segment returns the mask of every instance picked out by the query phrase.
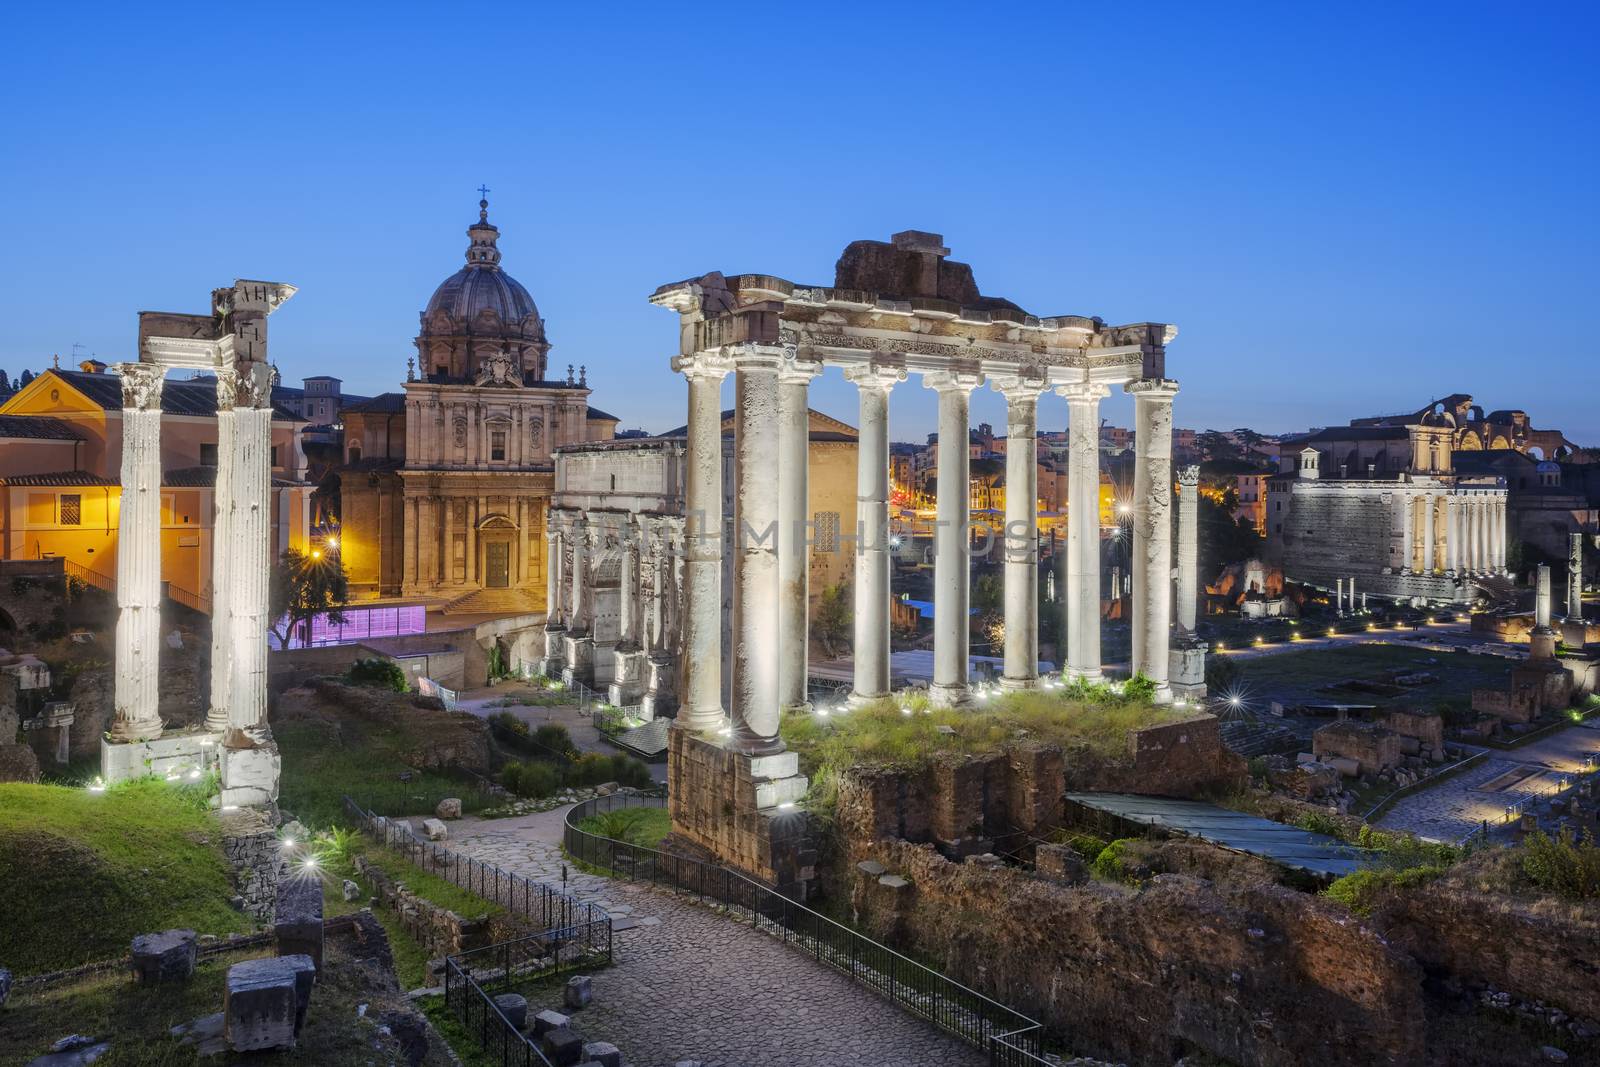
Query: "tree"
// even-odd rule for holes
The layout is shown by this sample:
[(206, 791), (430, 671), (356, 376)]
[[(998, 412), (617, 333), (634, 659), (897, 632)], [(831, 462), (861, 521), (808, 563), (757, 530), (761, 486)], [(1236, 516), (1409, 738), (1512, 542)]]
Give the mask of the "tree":
[(18, 379), (18, 387), (25, 387), (33, 380), (35, 376), (32, 371), (28, 369), (24, 369)]
[(0, 369), (0, 394), (8, 393), (12, 391), (12, 387), (7, 373), (4, 369)]
[(811, 625), (811, 633), (821, 644), (828, 658), (836, 657), (838, 647), (851, 631), (854, 615), (849, 586), (842, 583), (827, 587), (820, 596)]
[(1242, 458), (1238, 446), (1223, 433), (1215, 430), (1206, 430), (1197, 436), (1196, 445), (1204, 459), (1210, 461), (1236, 461)]
[(348, 603), (347, 577), (338, 554), (315, 549), (306, 555), (291, 547), (272, 568), (269, 591), (269, 612), (275, 622), (271, 632), (278, 638), (280, 647), (287, 647), (290, 634), (302, 623), (308, 624), (316, 615), (326, 614), (331, 622), (341, 624), (346, 620), (342, 610)]

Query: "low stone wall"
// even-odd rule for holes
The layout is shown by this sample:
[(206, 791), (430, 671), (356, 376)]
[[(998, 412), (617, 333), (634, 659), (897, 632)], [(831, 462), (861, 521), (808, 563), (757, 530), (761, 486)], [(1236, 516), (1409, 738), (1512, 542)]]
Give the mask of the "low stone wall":
[(394, 911), (400, 924), (412, 938), (422, 945), (434, 956), (447, 956), (494, 943), (501, 938), (495, 937), (495, 924), (488, 918), (468, 919), (433, 903), (407, 889), (402, 882), (396, 882), (383, 870), (359, 856), (355, 860), (356, 872), (372, 884), (379, 904)]
[[(929, 845), (855, 839), (835, 876), (850, 884), (832, 887), (854, 903), (857, 920), (868, 932), (906, 946), (949, 975), (1068, 1034), (1076, 1052), (1140, 1063), (1170, 1063), (1196, 1050), (1254, 1067), (1298, 1067), (1310, 1061), (1329, 1067), (1421, 1063), (1424, 1028), (1421, 971), (1410, 959), (1335, 903), (1272, 884), (1215, 884), (1185, 875), (1158, 875), (1136, 890), (1095, 883), (1072, 885), (1014, 868), (948, 861)], [(855, 861), (874, 859), (910, 883), (897, 887), (856, 871)]]
[(1107, 791), (1189, 798), (1209, 790), (1239, 788), (1247, 779), (1247, 761), (1227, 748), (1220, 735), (1220, 722), (1215, 716), (1203, 714), (1131, 732), (1129, 739), (1129, 763), (1102, 768), (1091, 781), (1076, 781), (1069, 761), (1068, 787), (1075, 790)]

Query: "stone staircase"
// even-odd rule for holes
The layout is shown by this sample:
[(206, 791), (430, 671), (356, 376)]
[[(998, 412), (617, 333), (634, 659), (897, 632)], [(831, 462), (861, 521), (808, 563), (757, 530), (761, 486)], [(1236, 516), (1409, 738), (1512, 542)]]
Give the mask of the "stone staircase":
[(442, 610), (445, 615), (490, 614), (506, 616), (541, 612), (543, 608), (541, 601), (535, 594), (519, 589), (484, 588), (472, 591), (447, 603)]

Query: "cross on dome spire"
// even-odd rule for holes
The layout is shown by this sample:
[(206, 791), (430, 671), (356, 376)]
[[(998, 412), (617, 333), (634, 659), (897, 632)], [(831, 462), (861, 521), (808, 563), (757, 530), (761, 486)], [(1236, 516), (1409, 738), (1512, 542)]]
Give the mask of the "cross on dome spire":
[(486, 185), (480, 184), (478, 190), (480, 193), (480, 222), (487, 222), (487, 195), (491, 190)]

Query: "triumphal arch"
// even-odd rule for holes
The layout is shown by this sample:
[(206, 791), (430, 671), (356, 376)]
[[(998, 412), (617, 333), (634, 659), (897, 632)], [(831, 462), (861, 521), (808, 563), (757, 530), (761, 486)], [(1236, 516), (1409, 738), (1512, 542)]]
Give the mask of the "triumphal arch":
[[(811, 544), (805, 532), (806, 465), (785, 460), (805, 447), (808, 384), (830, 366), (859, 387), (858, 535), (856, 541), (854, 701), (867, 702), (889, 694), (890, 546), (888, 523), (888, 404), (893, 388), (915, 375), (938, 394), (935, 667), (930, 697), (942, 705), (969, 701), (969, 396), (986, 383), (1008, 402), (1004, 686), (1021, 690), (1039, 685), (1037, 635), (1036, 434), (1039, 398), (1052, 391), (1066, 399), (1070, 414), (1066, 675), (1087, 680), (1101, 677), (1099, 508), (1079, 505), (1099, 497), (1099, 403), (1119, 386), (1135, 398), (1137, 461), (1133, 501), (1134, 583), (1132, 670), (1155, 680), (1157, 700), (1168, 701), (1172, 620), (1172, 404), (1179, 387), (1166, 372), (1166, 351), (1176, 327), (1151, 321), (1113, 327), (1092, 316), (1030, 314), (1009, 300), (980, 294), (969, 265), (952, 261), (940, 235), (907, 230), (886, 241), (853, 241), (839, 258), (832, 287), (804, 285), (771, 275), (712, 273), (658, 287), (651, 302), (679, 314), (679, 345), (672, 365), (688, 379), (684, 641), (685, 679), (673, 749), (673, 821), (679, 831), (779, 883), (794, 880), (773, 842), (774, 812), (804, 794), (805, 782), (778, 734), (781, 712), (806, 702), (807, 612), (803, 581)], [(735, 516), (722, 515), (720, 385), (730, 372), (735, 378)], [(720, 591), (723, 553), (734, 553), (731, 706), (722, 707)]]

